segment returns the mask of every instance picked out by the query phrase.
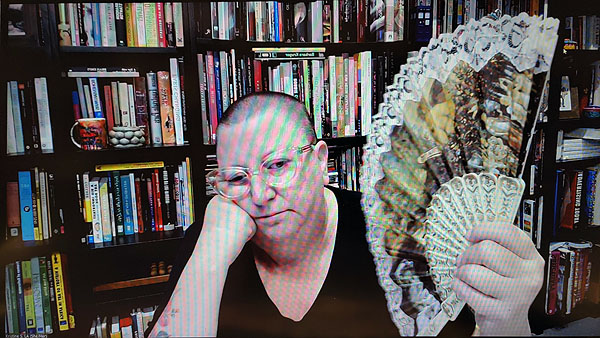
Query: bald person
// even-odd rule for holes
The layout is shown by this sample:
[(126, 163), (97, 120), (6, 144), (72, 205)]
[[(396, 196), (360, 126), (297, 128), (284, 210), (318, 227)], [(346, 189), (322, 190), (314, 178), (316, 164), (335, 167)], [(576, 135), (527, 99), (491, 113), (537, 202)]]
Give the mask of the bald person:
[[(263, 92), (249, 95), (232, 104), (223, 115), (217, 130), (217, 152), (218, 168), (207, 175), (207, 179), (218, 194), (208, 203), (202, 224), (193, 224), (187, 231), (169, 280), (168, 296), (157, 310), (147, 332), (153, 337), (220, 336), (294, 337), (335, 336), (398, 336), (399, 332), (390, 318), (384, 293), (377, 280), (373, 258), (368, 249), (365, 220), (360, 205), (361, 194), (328, 186), (327, 145), (316, 137), (304, 105), (291, 96), (279, 93)], [(543, 261), (527, 237), (514, 231), (502, 236), (489, 226), (470, 234), (473, 244), (458, 260), (456, 291), (475, 311), (481, 334), (530, 334), (527, 312), (543, 281)], [(466, 307), (457, 320), (444, 328), (441, 335), (471, 335), (476, 322)], [(488, 249), (505, 263), (500, 269), (490, 261), (482, 249)]]

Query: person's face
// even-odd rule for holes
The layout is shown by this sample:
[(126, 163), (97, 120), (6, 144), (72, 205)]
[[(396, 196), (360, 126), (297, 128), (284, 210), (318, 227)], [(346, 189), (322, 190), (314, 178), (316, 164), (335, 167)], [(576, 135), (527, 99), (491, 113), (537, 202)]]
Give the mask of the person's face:
[[(325, 204), (323, 187), (327, 182), (327, 145), (321, 141), (316, 145), (315, 149), (298, 155), (298, 169), (295, 176), (286, 187), (271, 187), (257, 174), (251, 176), (250, 183), (250, 190), (248, 194), (233, 201), (254, 219), (257, 225), (257, 232), (254, 240), (260, 247), (267, 248), (282, 244), (298, 245), (303, 242), (313, 240), (316, 235), (321, 232), (325, 222)], [(231, 125), (224, 125), (219, 130), (217, 152), (219, 168), (238, 166), (249, 168), (253, 171), (257, 171), (262, 162), (269, 154), (282, 149), (308, 145), (309, 141), (300, 128), (300, 124), (294, 116), (285, 112), (291, 107), (274, 100), (260, 102), (265, 104), (253, 109), (265, 109), (264, 113), (251, 118), (247, 121)], [(288, 250), (295, 250), (287, 245)], [(305, 247), (300, 244), (298, 248)]]

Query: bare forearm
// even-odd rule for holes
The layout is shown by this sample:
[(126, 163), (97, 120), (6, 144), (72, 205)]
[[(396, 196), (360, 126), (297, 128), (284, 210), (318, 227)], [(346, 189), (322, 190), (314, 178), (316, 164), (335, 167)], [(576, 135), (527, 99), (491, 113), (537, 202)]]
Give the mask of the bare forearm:
[(481, 319), (477, 321), (477, 327), (472, 336), (531, 336), (531, 330), (526, 312), (524, 315), (516, 315), (511, 318), (508, 318), (504, 320), (487, 320)]

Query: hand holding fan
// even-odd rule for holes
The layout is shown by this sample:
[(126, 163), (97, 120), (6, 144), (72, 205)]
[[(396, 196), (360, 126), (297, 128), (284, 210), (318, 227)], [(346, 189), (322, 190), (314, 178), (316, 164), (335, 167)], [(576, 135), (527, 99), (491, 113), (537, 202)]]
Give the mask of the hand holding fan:
[(373, 131), (368, 137), (364, 152), (361, 183), (364, 188), (363, 203), (367, 220), (367, 237), (376, 263), (379, 280), (386, 293), (390, 312), (402, 335), (437, 334), (449, 319), (454, 320), (464, 305), (450, 287), (457, 258), (467, 247), (466, 234), (477, 224), (513, 224), (525, 185), (521, 176), (539, 110), (541, 93), (548, 76), (557, 38), (558, 20), (522, 14), (516, 17), (493, 15), (457, 28), (453, 34), (442, 34), (420, 50), (417, 57), (409, 58), (387, 90), (372, 123)]

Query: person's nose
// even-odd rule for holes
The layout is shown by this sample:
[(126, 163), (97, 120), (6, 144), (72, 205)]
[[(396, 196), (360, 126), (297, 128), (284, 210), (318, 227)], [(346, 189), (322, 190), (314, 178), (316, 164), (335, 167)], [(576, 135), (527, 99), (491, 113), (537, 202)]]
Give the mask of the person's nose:
[(250, 183), (250, 192), (252, 201), (255, 205), (259, 206), (263, 206), (270, 200), (275, 197), (275, 192), (273, 188), (268, 185), (267, 184), (260, 175), (256, 174), (251, 176)]

